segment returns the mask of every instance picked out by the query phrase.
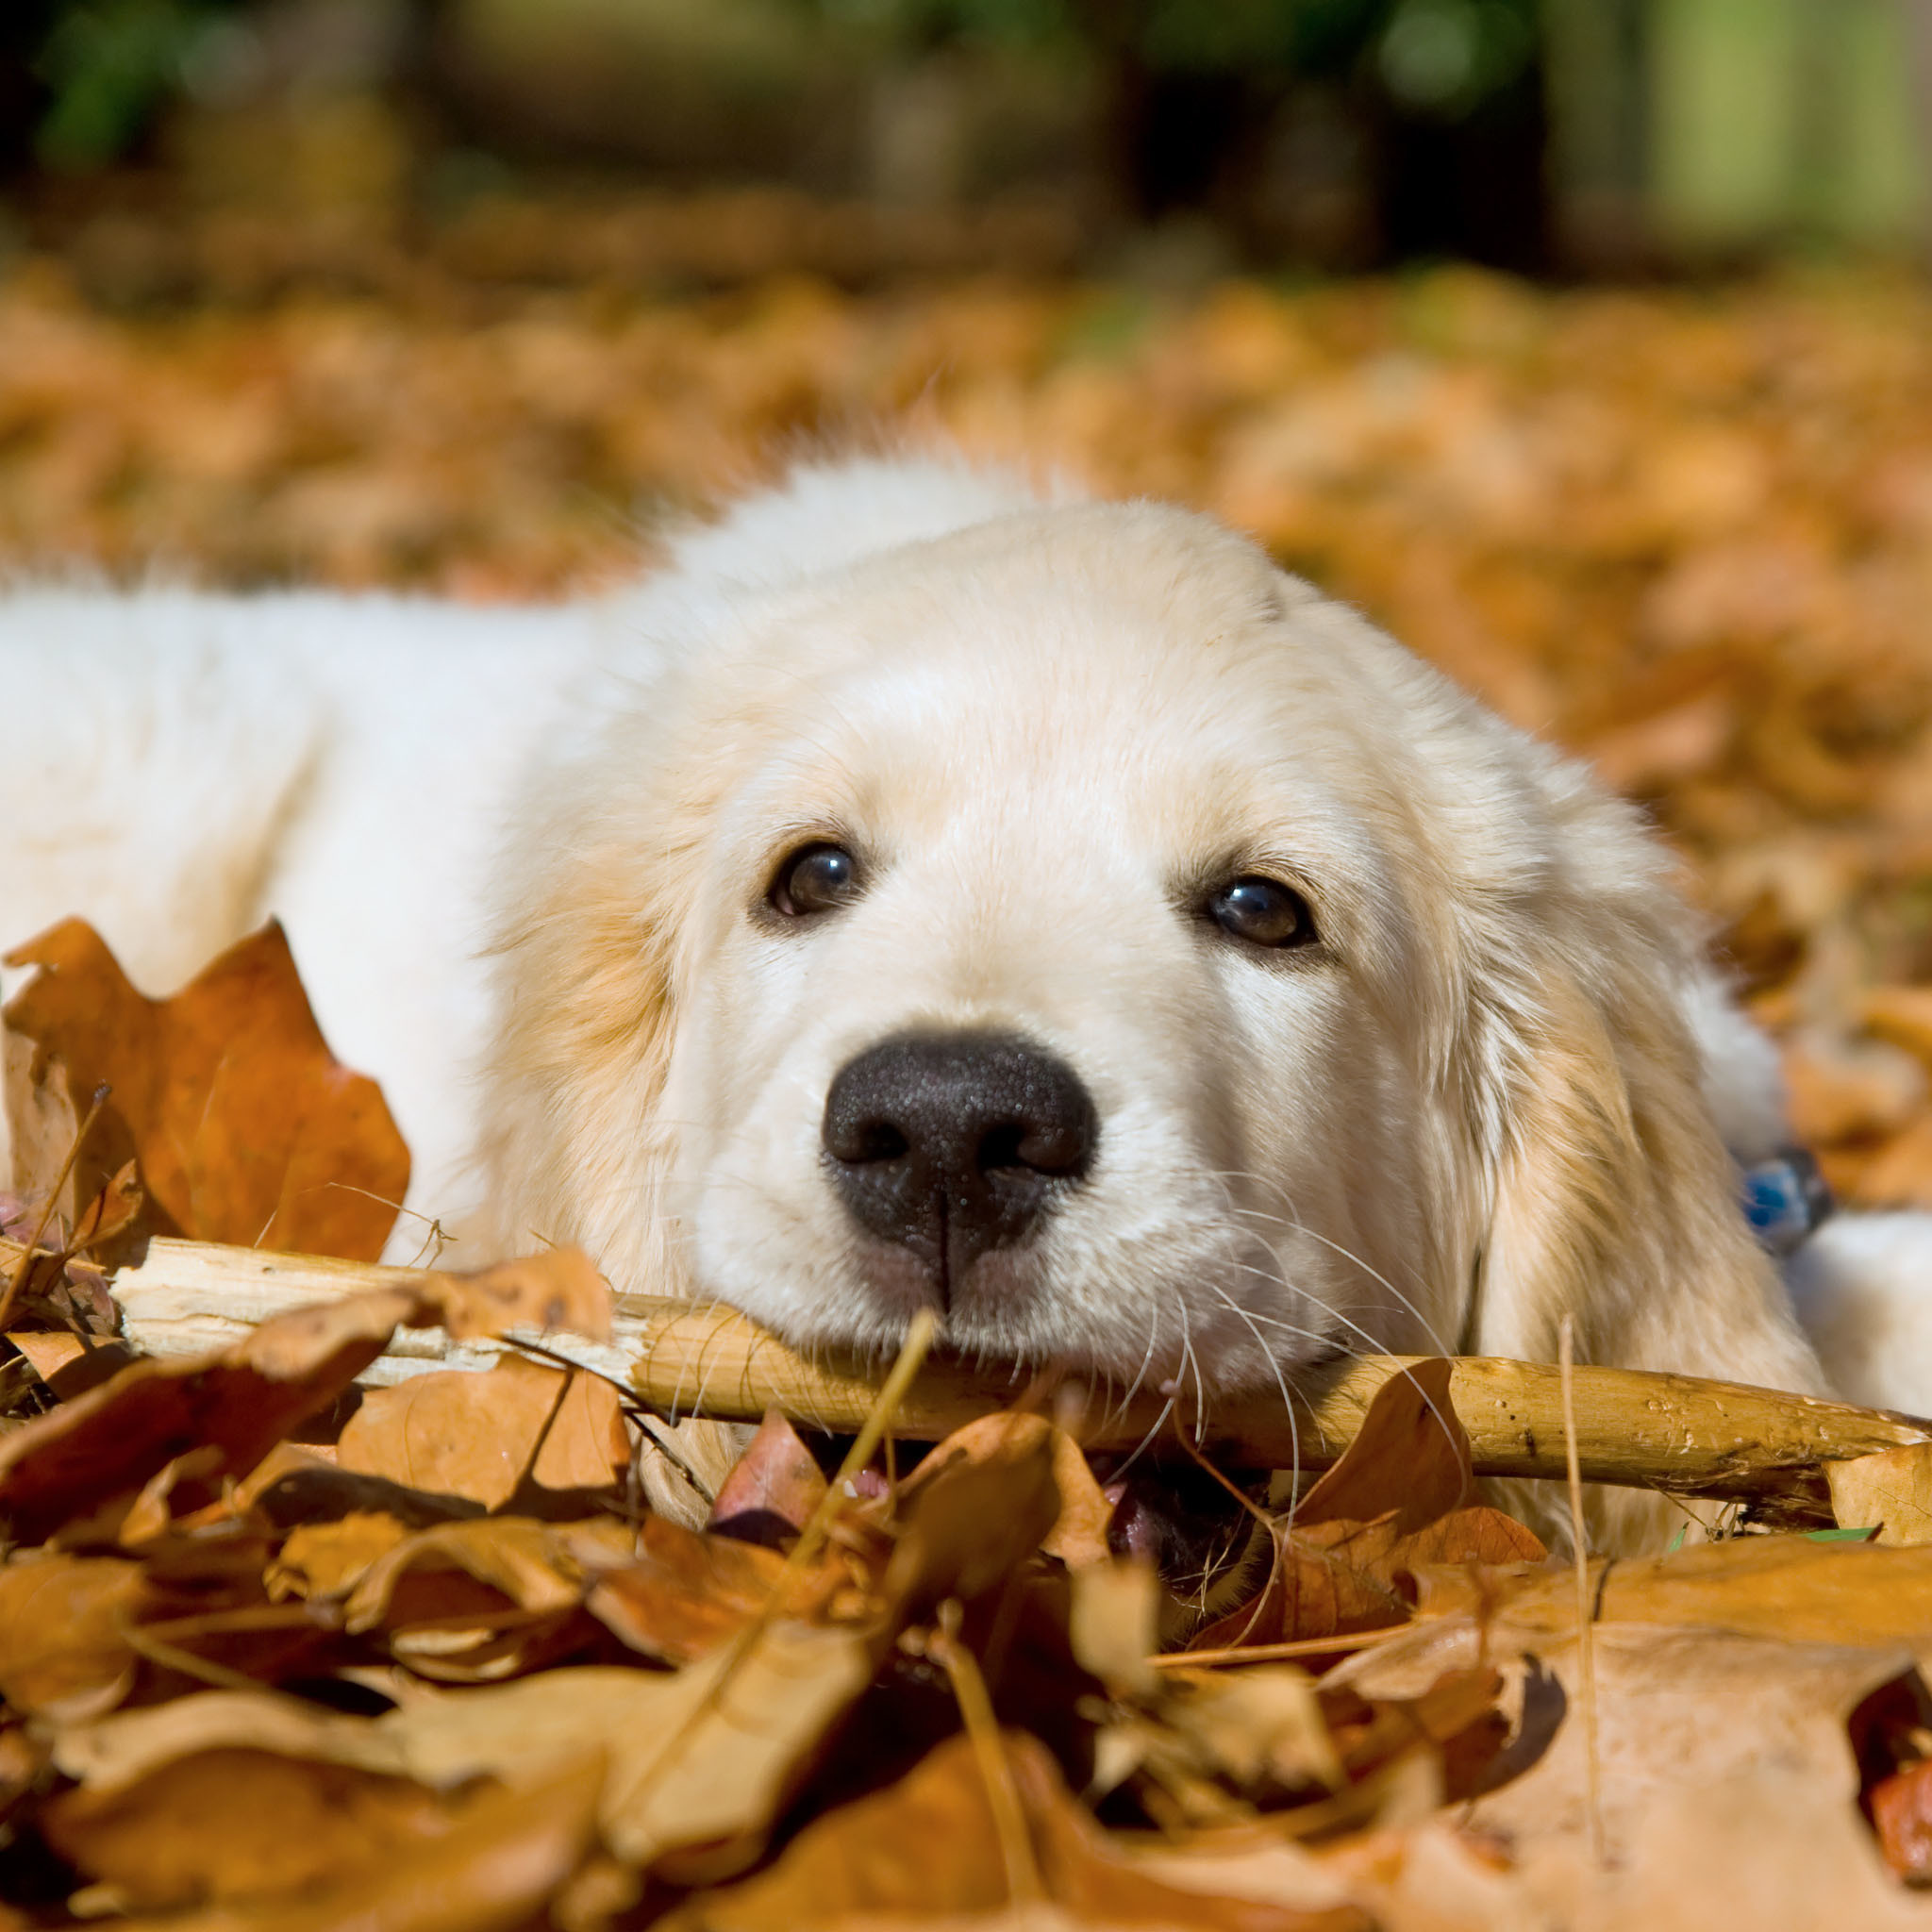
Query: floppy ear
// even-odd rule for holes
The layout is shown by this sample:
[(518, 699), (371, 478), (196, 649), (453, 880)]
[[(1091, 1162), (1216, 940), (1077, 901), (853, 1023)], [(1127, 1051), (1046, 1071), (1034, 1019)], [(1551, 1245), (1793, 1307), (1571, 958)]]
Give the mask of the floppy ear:
[[(1507, 966), (1500, 947), (1475, 981), (1483, 1011), (1475, 1026), (1492, 1098), (1492, 1183), (1465, 1345), (1484, 1354), (1546, 1361), (1557, 1358), (1561, 1317), (1572, 1316), (1578, 1360), (1672, 1371), (1804, 1391), (1824, 1391), (1824, 1374), (1794, 1317), (1778, 1270), (1745, 1224), (1736, 1167), (1714, 1123), (1690, 1002), (1711, 992), (1687, 913), (1656, 872), (1655, 857), (1607, 801), (1589, 832), (1628, 844), (1631, 864), (1602, 867), (1587, 891), (1557, 882), (1519, 926)], [(1612, 1549), (1652, 1542), (1674, 1516), (1658, 1498), (1596, 1491), (1592, 1532)], [(1602, 871), (1623, 871), (1622, 888), (1603, 888)]]
[[(529, 819), (508, 844), (493, 942), (493, 1014), (478, 1079), (486, 1241), (491, 1253), (514, 1255), (549, 1242), (580, 1244), (617, 1290), (678, 1296), (691, 1291), (664, 1193), (677, 1144), (677, 1124), (663, 1118), (662, 1103), (677, 1030), (678, 963), (696, 891), (702, 817), (629, 774), (650, 766), (629, 746), (548, 786), (545, 813)], [(688, 1421), (675, 1429), (673, 1461), (646, 1443), (638, 1464), (651, 1507), (684, 1521), (703, 1521), (703, 1494), (678, 1472), (681, 1465), (713, 1494), (737, 1458), (748, 1431)]]

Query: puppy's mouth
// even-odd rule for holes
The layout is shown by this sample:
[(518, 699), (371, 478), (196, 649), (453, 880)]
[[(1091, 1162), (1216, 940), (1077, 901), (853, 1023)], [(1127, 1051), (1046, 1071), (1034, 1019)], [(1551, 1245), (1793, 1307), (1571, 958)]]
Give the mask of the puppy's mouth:
[(1114, 1554), (1150, 1561), (1177, 1596), (1200, 1597), (1240, 1569), (1248, 1552), (1268, 1497), (1270, 1477), (1266, 1472), (1221, 1475), (1193, 1464), (1136, 1460), (1124, 1454), (1090, 1457), (1091, 1467), (1113, 1510), (1107, 1535)]
[[(1113, 1555), (1151, 1562), (1173, 1595), (1197, 1606), (1210, 1602), (1243, 1575), (1269, 1495), (1271, 1478), (1267, 1471), (1217, 1474), (1195, 1464), (1157, 1460), (1123, 1451), (1089, 1453), (1089, 1465), (1112, 1508), (1107, 1538)], [(815, 1432), (807, 1439), (811, 1453), (826, 1475), (841, 1467), (854, 1438)], [(863, 1497), (885, 1496), (890, 1485), (884, 1470), (874, 1465), (848, 1477), (854, 1494)], [(901, 1476), (916, 1467), (932, 1445), (901, 1444), (897, 1465)]]

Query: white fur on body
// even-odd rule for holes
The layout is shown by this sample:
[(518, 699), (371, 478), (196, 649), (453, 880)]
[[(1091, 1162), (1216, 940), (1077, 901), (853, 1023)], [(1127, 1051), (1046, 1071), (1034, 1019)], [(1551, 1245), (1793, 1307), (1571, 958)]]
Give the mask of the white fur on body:
[[(1636, 814), (1366, 625), (1210, 523), (1164, 507), (1041, 503), (1011, 480), (941, 463), (874, 461), (805, 472), (675, 546), (671, 567), (630, 592), (548, 609), (467, 609), (405, 599), (17, 589), (0, 602), (0, 684), (17, 724), (0, 769), (0, 940), (12, 943), (70, 912), (92, 919), (146, 991), (167, 991), (271, 913), (282, 918), (326, 1037), (341, 1058), (378, 1075), (417, 1159), (409, 1206), (468, 1234), (467, 1258), (544, 1239), (582, 1241), (622, 1285), (724, 1298), (796, 1340), (889, 1347), (927, 1291), (901, 1254), (854, 1226), (824, 1175), (818, 1134), (830, 1078), (869, 1043), (912, 1027), (982, 1026), (1027, 1035), (1074, 1067), (1100, 1110), (1096, 1165), (1027, 1245), (983, 1256), (951, 1299), (948, 1335), (967, 1350), (1081, 1361), (1117, 1383), (1253, 1391), (1338, 1348), (1444, 1348), (1548, 1359), (1568, 1311), (1586, 1357), (1932, 1407), (1932, 1216), (1845, 1219), (1804, 1250), (1795, 1270), (1822, 1368), (1738, 1208), (1736, 1168), (1781, 1141), (1774, 1058), (1727, 999)], [(1315, 908), (1319, 947), (1258, 957), (1194, 916), (1199, 893), (1241, 872), (1284, 877)], [(857, 905), (783, 931), (761, 909), (779, 859), (822, 836), (858, 852), (868, 884)], [(1598, 1534), (1628, 1544), (1658, 1532), (1657, 1507), (1605, 1497)]]

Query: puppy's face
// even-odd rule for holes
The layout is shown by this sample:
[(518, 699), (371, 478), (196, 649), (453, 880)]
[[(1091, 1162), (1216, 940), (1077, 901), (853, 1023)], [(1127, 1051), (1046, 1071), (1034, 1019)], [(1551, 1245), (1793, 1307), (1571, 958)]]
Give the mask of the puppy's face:
[(725, 1299), (796, 1341), (890, 1349), (916, 1309), (935, 1308), (951, 1345), (992, 1357), (1069, 1363), (1126, 1385), (1240, 1388), (1347, 1348), (1454, 1346), (1460, 1142), (1440, 1033), (1459, 974), (1452, 891), (1430, 850), (1417, 722), (1388, 702), (1384, 641), (1312, 600), (1213, 526), (1165, 512), (1092, 508), (1044, 513), (892, 557), (756, 621), (687, 741), (717, 775), (685, 877), (671, 1053), (660, 1109), (674, 1141), (664, 1202), (692, 1289)]

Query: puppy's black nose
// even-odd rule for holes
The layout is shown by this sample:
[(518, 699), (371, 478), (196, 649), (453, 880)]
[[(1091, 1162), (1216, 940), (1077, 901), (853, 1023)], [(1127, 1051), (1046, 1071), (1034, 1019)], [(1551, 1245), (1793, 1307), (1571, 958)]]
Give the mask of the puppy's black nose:
[(853, 1217), (868, 1231), (907, 1248), (929, 1267), (943, 1300), (982, 1253), (1023, 1241), (1064, 1187), (1080, 1179), (1091, 1167), (1099, 1132), (1093, 1100), (1071, 1068), (1044, 1049), (1013, 1036), (959, 1032), (904, 1035), (886, 1040), (846, 1063), (830, 1086), (821, 1133), (829, 1170)]

